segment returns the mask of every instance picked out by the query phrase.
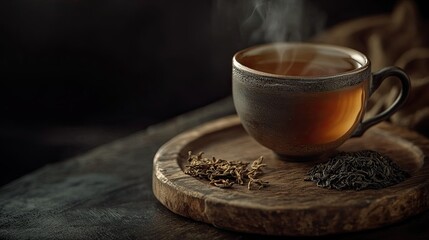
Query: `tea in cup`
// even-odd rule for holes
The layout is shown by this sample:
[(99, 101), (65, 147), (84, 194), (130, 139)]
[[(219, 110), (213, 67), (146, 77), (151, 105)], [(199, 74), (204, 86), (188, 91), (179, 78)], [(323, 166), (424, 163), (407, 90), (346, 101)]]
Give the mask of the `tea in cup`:
[[(408, 76), (400, 69), (396, 67), (385, 68), (375, 73), (371, 73), (370, 61), (364, 54), (352, 49), (338, 46), (304, 43), (273, 43), (244, 49), (233, 56), (233, 100), (238, 115), (243, 126), (250, 136), (262, 145), (272, 150), (283, 159), (290, 160), (304, 161), (316, 158), (334, 150), (351, 137), (361, 136), (366, 130), (375, 124), (388, 118), (404, 104), (410, 91), (410, 82)], [(389, 75), (396, 77), (401, 81), (401, 92), (390, 108), (372, 118), (363, 121), (368, 100), (371, 95)]]

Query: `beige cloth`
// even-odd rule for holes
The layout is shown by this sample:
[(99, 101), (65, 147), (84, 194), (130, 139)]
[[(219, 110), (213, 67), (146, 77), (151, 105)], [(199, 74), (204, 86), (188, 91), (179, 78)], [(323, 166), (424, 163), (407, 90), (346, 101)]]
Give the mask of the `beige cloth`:
[[(375, 71), (387, 66), (397, 66), (403, 69), (410, 76), (412, 85), (411, 94), (405, 106), (391, 117), (390, 121), (401, 126), (415, 130), (429, 137), (429, 42), (426, 35), (429, 28), (428, 24), (421, 22), (415, 5), (413, 1), (404, 0), (399, 1), (393, 12), (390, 14), (362, 18), (339, 24), (328, 30), (321, 35), (315, 38), (315, 42), (320, 42), (346, 46), (360, 51), (364, 53), (370, 58), (372, 66), (372, 70)], [(390, 106), (395, 99), (398, 93), (399, 81), (393, 81), (393, 79), (386, 79), (379, 89), (371, 96), (369, 103), (370, 107), (366, 117), (373, 116)]]

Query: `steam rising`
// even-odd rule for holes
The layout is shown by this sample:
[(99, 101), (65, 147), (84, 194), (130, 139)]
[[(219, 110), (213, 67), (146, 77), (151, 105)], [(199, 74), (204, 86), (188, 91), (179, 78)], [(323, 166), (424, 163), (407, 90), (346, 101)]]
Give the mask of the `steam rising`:
[(229, 18), (229, 22), (235, 22), (239, 24), (240, 37), (248, 45), (260, 43), (286, 41), (304, 41), (323, 30), (326, 20), (325, 13), (320, 10), (308, 0), (244, 0), (239, 1), (221, 0), (217, 0), (217, 11), (221, 11), (224, 17)]
[(267, 42), (288, 41), (302, 41), (311, 35), (323, 29), (325, 18), (323, 14), (307, 1), (300, 0), (278, 1), (272, 1), (254, 0), (249, 2), (253, 3), (254, 9), (251, 15), (243, 22), (242, 26), (243, 31), (251, 31), (250, 38), (251, 43), (261, 41)]

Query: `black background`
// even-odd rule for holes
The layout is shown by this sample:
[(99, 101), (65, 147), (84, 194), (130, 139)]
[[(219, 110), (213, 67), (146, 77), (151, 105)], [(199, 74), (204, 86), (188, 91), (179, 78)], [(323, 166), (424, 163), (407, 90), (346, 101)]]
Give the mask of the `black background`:
[[(152, 124), (207, 104), (230, 94), (231, 58), (235, 51), (254, 44), (240, 29), (240, 24), (243, 6), (252, 1), (236, 1), (220, 0), (216, 1), (116, 0), (9, 0), (0, 2), (0, 141), (1, 145), (0, 184), (6, 183), (26, 173), (46, 164), (67, 158), (119, 137), (141, 130)], [(363, 0), (359, 1), (322, 0), (310, 2), (325, 15), (325, 29), (342, 21), (366, 15), (391, 12), (396, 2), (388, 0), (376, 1)], [(427, 17), (421, 0), (418, 4), (423, 17)], [(305, 40), (317, 32), (310, 32), (300, 40)]]

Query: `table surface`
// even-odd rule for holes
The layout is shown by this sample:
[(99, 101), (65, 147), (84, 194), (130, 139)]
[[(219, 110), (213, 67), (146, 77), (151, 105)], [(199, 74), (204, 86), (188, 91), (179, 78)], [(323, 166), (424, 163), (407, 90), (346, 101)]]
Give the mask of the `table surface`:
[[(124, 138), (102, 146), (84, 154), (62, 162), (46, 166), (7, 185), (0, 188), (0, 239), (172, 239), (261, 239), (260, 235), (239, 233), (218, 229), (210, 225), (179, 216), (171, 212), (156, 200), (152, 192), (152, 160), (160, 146), (179, 133), (213, 119), (235, 113), (231, 98), (229, 97), (202, 108), (175, 118)], [(319, 237), (327, 239), (429, 239), (429, 210), (399, 223), (368, 231)], [(295, 239), (296, 237), (264, 237), (264, 239)]]

